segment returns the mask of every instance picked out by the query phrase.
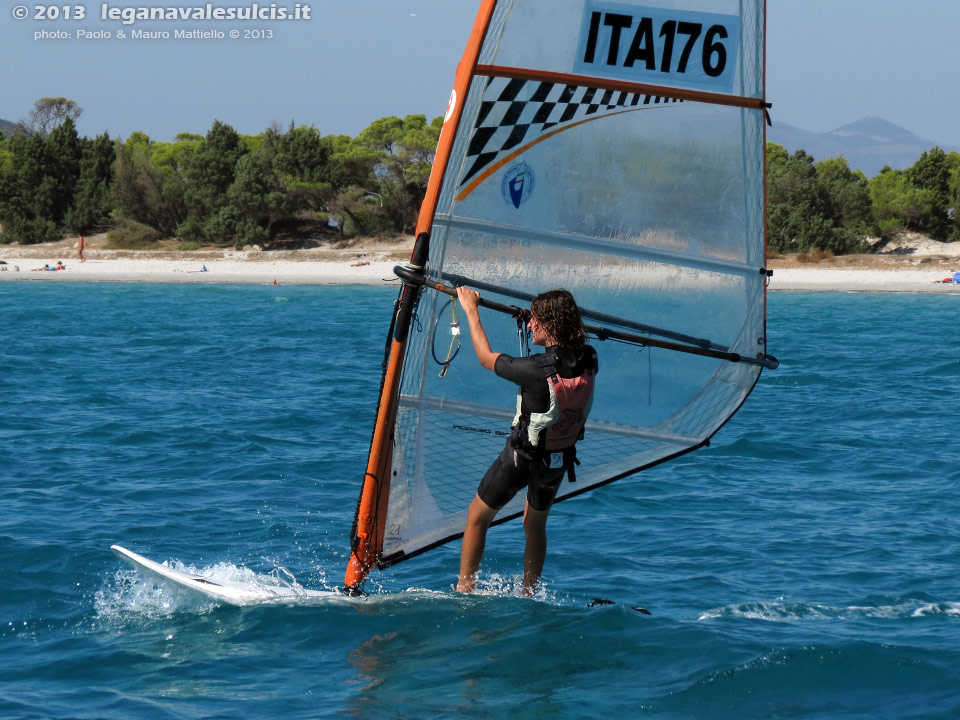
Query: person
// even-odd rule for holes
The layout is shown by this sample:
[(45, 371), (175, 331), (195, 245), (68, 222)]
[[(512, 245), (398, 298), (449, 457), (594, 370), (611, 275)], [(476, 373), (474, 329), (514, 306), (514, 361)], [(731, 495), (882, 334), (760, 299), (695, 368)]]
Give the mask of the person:
[(519, 358), (492, 351), (479, 317), (479, 293), (461, 286), (457, 294), (468, 321), (474, 350), (481, 365), (519, 386), (516, 417), (504, 449), (486, 472), (470, 505), (464, 534), (457, 587), (457, 592), (470, 593), (475, 589), (476, 577), (483, 554), (487, 530), (498, 512), (523, 488), (527, 488), (523, 522), (525, 541), (523, 573), (523, 592), (530, 597), (534, 594), (542, 572), (547, 549), (546, 524), (550, 510), (565, 474), (569, 473), (572, 481), (575, 462), (575, 443), (580, 439), (591, 406), (598, 365), (596, 352), (588, 345), (578, 307), (572, 295), (566, 290), (552, 290), (538, 295), (531, 303), (529, 326), (533, 344), (545, 347), (545, 353)]
[(65, 270), (66, 270), (66, 266), (60, 261), (58, 260), (55, 265), (52, 269), (56, 271)]
[(84, 243), (84, 239), (82, 235), (78, 233), (77, 236), (78, 240), (75, 246), (77, 250), (79, 259), (81, 263), (85, 262), (85, 258), (83, 257)]

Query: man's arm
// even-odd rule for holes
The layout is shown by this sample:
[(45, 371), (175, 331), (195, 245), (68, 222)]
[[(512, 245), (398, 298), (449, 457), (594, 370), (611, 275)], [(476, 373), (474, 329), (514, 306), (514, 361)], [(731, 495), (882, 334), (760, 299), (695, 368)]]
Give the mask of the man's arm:
[(477, 302), (479, 298), (479, 293), (464, 287), (459, 287), (457, 291), (460, 303), (467, 317), (473, 346), (479, 362), (485, 368), (493, 371), (496, 361), (500, 354), (493, 352), (490, 348), (489, 342), (480, 320)]

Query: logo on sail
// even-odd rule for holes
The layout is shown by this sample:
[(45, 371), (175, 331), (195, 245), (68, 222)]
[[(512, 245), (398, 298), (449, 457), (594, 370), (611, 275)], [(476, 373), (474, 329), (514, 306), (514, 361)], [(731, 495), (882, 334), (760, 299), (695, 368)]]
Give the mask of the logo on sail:
[(444, 122), (447, 122), (452, 116), (456, 107), (457, 97), (456, 89), (454, 88), (451, 92), (448, 102), (448, 106), (444, 118)]
[(517, 208), (528, 199), (533, 192), (535, 183), (535, 177), (532, 169), (526, 162), (521, 162), (508, 167), (501, 182), (501, 193), (505, 201)]

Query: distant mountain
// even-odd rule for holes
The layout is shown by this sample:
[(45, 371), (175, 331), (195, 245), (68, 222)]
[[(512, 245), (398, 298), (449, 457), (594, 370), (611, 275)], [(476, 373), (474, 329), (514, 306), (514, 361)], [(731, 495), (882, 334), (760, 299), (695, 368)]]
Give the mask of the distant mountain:
[(16, 123), (9, 121), (0, 118), (0, 131), (7, 133)]
[(802, 149), (817, 160), (843, 155), (852, 168), (861, 170), (869, 177), (876, 175), (885, 164), (895, 169), (904, 169), (913, 165), (923, 152), (937, 146), (947, 151), (960, 149), (923, 139), (903, 128), (880, 118), (868, 117), (826, 133), (813, 133), (782, 122), (775, 122), (768, 130), (768, 140), (783, 146), (790, 152)]

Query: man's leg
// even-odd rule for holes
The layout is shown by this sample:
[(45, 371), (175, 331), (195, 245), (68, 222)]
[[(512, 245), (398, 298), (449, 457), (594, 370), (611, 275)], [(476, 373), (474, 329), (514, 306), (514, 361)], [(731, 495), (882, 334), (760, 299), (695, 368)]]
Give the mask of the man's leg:
[(456, 590), (459, 592), (468, 593), (472, 592), (475, 586), (476, 574), (484, 552), (486, 533), (498, 510), (490, 507), (477, 494), (468, 509), (468, 516), (462, 545), (459, 577)]
[(523, 593), (528, 596), (532, 596), (535, 592), (544, 565), (547, 546), (546, 525), (549, 514), (549, 508), (544, 511), (537, 510), (531, 506), (528, 500), (525, 506), (523, 525), (526, 541), (524, 555), (524, 583)]

